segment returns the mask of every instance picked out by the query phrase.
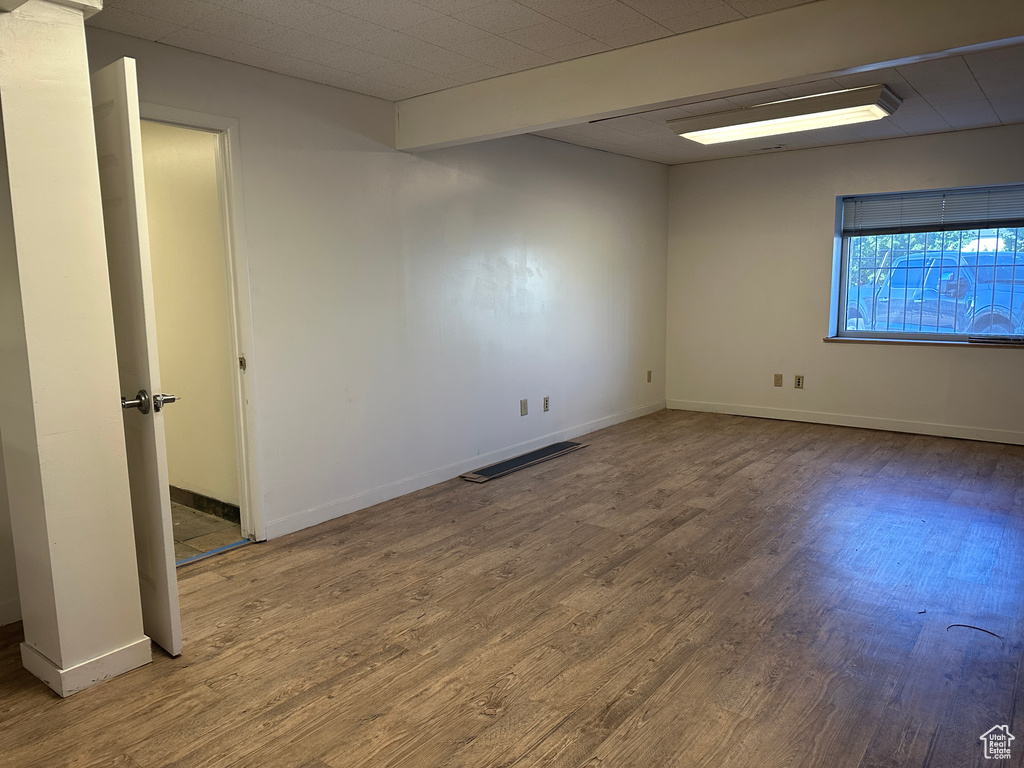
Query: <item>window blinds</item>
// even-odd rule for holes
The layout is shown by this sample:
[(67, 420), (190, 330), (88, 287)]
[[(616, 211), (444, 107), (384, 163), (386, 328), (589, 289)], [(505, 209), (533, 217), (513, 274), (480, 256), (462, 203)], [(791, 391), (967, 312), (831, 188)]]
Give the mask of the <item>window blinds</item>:
[(1024, 185), (967, 189), (957, 189), (868, 196), (843, 197), (843, 236), (858, 236), (975, 229), (1024, 227)]

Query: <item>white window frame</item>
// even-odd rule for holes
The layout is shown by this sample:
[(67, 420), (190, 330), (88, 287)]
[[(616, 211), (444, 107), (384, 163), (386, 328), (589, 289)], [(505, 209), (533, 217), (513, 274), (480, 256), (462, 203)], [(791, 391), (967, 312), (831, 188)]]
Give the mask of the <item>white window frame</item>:
[[(1019, 229), (1024, 227), (1024, 184), (954, 188), (868, 195), (841, 196), (836, 198), (836, 218), (832, 289), (829, 328), (830, 339), (959, 342), (995, 340), (1024, 342), (1024, 292), (1013, 300), (1011, 309), (1021, 321), (1008, 329), (1007, 338), (981, 338), (969, 329), (953, 332), (939, 329), (941, 314), (956, 299), (940, 299), (935, 314), (936, 331), (888, 330), (874, 326), (875, 317), (866, 319), (863, 328), (847, 329), (847, 317), (850, 304), (849, 267), (851, 238), (869, 235), (907, 235), (995, 229)], [(899, 254), (896, 261), (921, 258), (923, 276), (928, 266), (939, 267), (941, 272), (949, 258), (963, 256), (977, 264), (977, 251), (962, 251), (959, 246), (949, 252), (943, 248)], [(1024, 238), (1017, 236), (1014, 278), (1024, 267)], [(871, 290), (871, 311), (876, 313), (878, 306), (877, 282)], [(908, 325), (903, 307), (903, 326)], [(1000, 333), (989, 329), (988, 334)]]

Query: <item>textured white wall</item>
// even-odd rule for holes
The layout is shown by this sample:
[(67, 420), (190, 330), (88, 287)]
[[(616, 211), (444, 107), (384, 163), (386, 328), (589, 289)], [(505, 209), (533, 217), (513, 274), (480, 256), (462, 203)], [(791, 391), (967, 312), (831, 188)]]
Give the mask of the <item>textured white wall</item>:
[[(257, 453), (269, 536), (279, 535), (450, 477), (473, 467), (664, 406), (667, 171), (664, 167), (528, 136), (415, 155), (392, 151), (393, 109), (385, 102), (95, 30), (89, 37), (93, 68), (125, 54), (137, 58), (142, 101), (238, 118), (240, 130), (243, 193), (255, 339), (250, 375), (255, 376)], [(519, 417), (519, 398), (530, 398), (530, 416)], [(552, 412), (540, 413), (541, 398), (551, 396)]]
[(232, 349), (229, 290), (218, 177), (217, 136), (212, 133), (143, 121), (142, 132), (161, 383), (163, 391), (181, 396), (183, 400), (164, 411), (170, 484), (236, 505), (239, 499), (233, 391), (235, 362)]
[[(1020, 349), (824, 343), (829, 321), (836, 197), (842, 195), (1018, 182), (1024, 181), (1024, 125), (677, 166), (671, 170), (668, 323), (668, 402), (675, 407), (1024, 443), (1024, 409), (1021, 404), (1024, 358)], [(772, 387), (772, 373), (785, 373), (783, 389)], [(792, 387), (794, 374), (806, 375), (805, 390)]]

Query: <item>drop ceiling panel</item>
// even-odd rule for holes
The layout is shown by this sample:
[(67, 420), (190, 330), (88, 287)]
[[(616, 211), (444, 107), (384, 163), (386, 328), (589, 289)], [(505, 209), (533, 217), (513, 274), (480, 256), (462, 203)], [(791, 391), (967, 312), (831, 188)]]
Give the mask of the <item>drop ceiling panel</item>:
[[(107, 0), (104, 10), (88, 20), (90, 25), (385, 99), (398, 100), (706, 27), (809, 3), (817, 0), (288, 0)], [(1024, 46), (1014, 46), (869, 72), (783, 84), (752, 93), (705, 99), (641, 114), (538, 132), (552, 139), (671, 164), (756, 153), (1024, 122)], [(667, 120), (881, 82), (888, 84), (905, 101), (895, 114), (882, 122), (705, 148), (677, 137), (666, 125)]]
[[(340, 71), (340, 75), (368, 75), (366, 79), (346, 78), (349, 83), (358, 82), (363, 94), (394, 99), (393, 85), (400, 85), (409, 97), (456, 85), (645, 42), (682, 31), (721, 23), (816, 0), (770, 0), (767, 4), (750, 0), (480, 0), (218, 0), (107, 0), (104, 10), (91, 18), (88, 25), (246, 63), (259, 60), (263, 68), (294, 75), (297, 60)], [(350, 50), (330, 52), (326, 43), (341, 44)], [(263, 57), (237, 44), (267, 50)], [(417, 67), (421, 75), (388, 62)], [(311, 69), (322, 83), (322, 69)], [(280, 66), (275, 66), (275, 54), (280, 56)]]
[(495, 35), (501, 35), (535, 26), (552, 20), (539, 12), (512, 0), (499, 0), (495, 2), (488, 2), (482, 5), (477, 5), (452, 15), (459, 20)]
[(721, 2), (710, 7), (672, 16), (661, 21), (661, 24), (674, 33), (682, 33), (706, 27), (738, 20), (745, 16), (731, 6)]

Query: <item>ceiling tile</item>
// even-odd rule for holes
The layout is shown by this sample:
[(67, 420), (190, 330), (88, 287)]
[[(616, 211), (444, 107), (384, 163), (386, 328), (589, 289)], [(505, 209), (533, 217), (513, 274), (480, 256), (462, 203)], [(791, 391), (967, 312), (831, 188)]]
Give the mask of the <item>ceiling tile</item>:
[(784, 94), (786, 98), (796, 98), (826, 93), (843, 89), (841, 85), (836, 81), (832, 79), (818, 80), (800, 84), (785, 86), (781, 86), (777, 89)]
[(396, 62), (387, 62), (383, 67), (364, 73), (368, 77), (374, 78), (385, 82), (415, 90), (424, 93), (451, 87), (455, 84), (453, 80), (409, 65)]
[(331, 10), (327, 15), (312, 19), (297, 19), (292, 22), (292, 27), (338, 43), (369, 49), (379, 36), (385, 33), (400, 34), (373, 23), (338, 11)]
[(677, 106), (646, 113), (640, 116), (643, 119), (658, 123), (664, 123), (665, 121), (679, 119), (693, 115), (688, 106)]
[(509, 32), (503, 35), (506, 39), (521, 45), (532, 50), (542, 52), (555, 48), (587, 42), (589, 38), (581, 33), (559, 22), (549, 19), (540, 24)]
[(418, 94), (416, 90), (399, 86), (373, 78), (359, 75), (344, 75), (328, 84), (332, 86), (393, 101), (411, 97)]
[(572, 126), (568, 127), (550, 129), (543, 131), (537, 131), (534, 135), (544, 136), (544, 137), (569, 140), (579, 136), (580, 134), (572, 130)]
[(735, 104), (726, 99), (714, 99), (686, 105), (684, 106), (689, 115), (703, 115), (732, 110), (736, 108)]
[(652, 121), (643, 119), (642, 116), (637, 115), (614, 119), (615, 127), (619, 130), (632, 135), (645, 136), (660, 136), (675, 137), (675, 135), (668, 126), (664, 122), (656, 123)]
[(95, 16), (92, 26), (148, 40), (157, 40), (181, 28), (177, 23), (161, 20), (139, 14), (132, 11), (120, 8), (114, 8)]
[(602, 39), (602, 35), (608, 35), (635, 27), (642, 27), (650, 24), (651, 20), (635, 10), (621, 3), (616, 3), (570, 14), (564, 17), (562, 21), (573, 28), (591, 37)]
[(916, 63), (900, 67), (896, 69), (917, 92), (934, 106), (962, 102), (984, 100), (984, 94), (962, 56)]
[(269, 70), (277, 73), (320, 83), (327, 83), (346, 73), (308, 61), (303, 60), (252, 46), (247, 46), (235, 55), (232, 60), (251, 66)]
[(478, 71), (481, 66), (480, 62), (453, 51), (437, 48), (436, 52), (412, 58), (405, 63), (432, 73), (449, 76), (454, 76), (461, 72)]
[(931, 105), (915, 94), (912, 98), (906, 100), (887, 120), (909, 134), (917, 134), (941, 132), (950, 130), (950, 126)]
[(384, 3), (377, 0), (372, 0), (345, 9), (345, 13), (392, 29), (399, 30), (436, 20), (444, 17), (441, 13), (411, 0), (390, 0)]
[(282, 3), (278, 0), (237, 0), (236, 4), (232, 6), (232, 10), (238, 11), (270, 21), (283, 26), (296, 28), (332, 14), (333, 10), (323, 5), (307, 0), (290, 0), (286, 3)]
[(597, 39), (612, 48), (619, 48), (634, 45), (673, 35), (671, 30), (653, 21), (647, 21), (643, 25), (601, 34)]
[(844, 89), (862, 87), (879, 84), (890, 84), (895, 81), (900, 83), (907, 84), (905, 80), (895, 68), (883, 68), (846, 75), (842, 75), (832, 78)]
[(445, 14), (451, 15), (481, 5), (487, 4), (491, 0), (418, 0), (420, 4)]
[(323, 84), (331, 84), (339, 78), (349, 74), (337, 69), (298, 59), (286, 58), (281, 64), (276, 65), (274, 70), (286, 75)]
[(974, 101), (976, 102), (950, 103), (935, 106), (936, 110), (951, 127), (956, 130), (962, 130), (997, 125), (1001, 124), (999, 118), (987, 100)]
[(232, 61), (238, 61), (244, 56), (265, 54), (266, 51), (251, 45), (232, 40), (191, 28), (182, 28), (160, 38), (159, 42), (170, 45)]
[(1024, 82), (1024, 46), (1015, 46), (968, 54), (964, 56), (966, 63), (979, 82), (983, 84), (987, 79), (999, 79), (1012, 78)]
[(454, 18), (446, 16), (408, 28), (404, 31), (412, 36), (445, 48), (455, 49), (455, 46), (492, 37), (490, 33)]
[(204, 17), (189, 27), (235, 41), (254, 44), (271, 37), (280, 32), (280, 27), (267, 20), (230, 10), (221, 10)]
[(617, 0), (517, 0), (522, 4), (531, 8), (549, 17), (561, 20), (568, 16), (613, 5), (621, 5)]
[(550, 57), (555, 61), (560, 61), (579, 58), (608, 50), (610, 50), (610, 46), (599, 41), (589, 39), (583, 42), (551, 49), (545, 51), (544, 54)]
[(398, 31), (380, 28), (361, 37), (355, 47), (372, 52), (381, 57), (405, 63), (409, 63), (414, 59), (443, 52), (443, 48)]
[(286, 56), (320, 63), (324, 57), (333, 53), (340, 47), (338, 43), (298, 30), (288, 29), (282, 29), (279, 33), (260, 42), (259, 47), (266, 50), (276, 52)]
[(728, 4), (730, 5), (745, 16), (752, 16), (771, 12), (812, 2), (816, 2), (819, 0), (727, 0)]
[[(366, 0), (313, 0), (317, 3), (336, 11), (344, 11), (355, 6), (360, 5), (366, 2)], [(215, 2), (219, 2), (222, 0), (212, 0)], [(238, 2), (241, 0), (231, 0), (234, 2)]]
[(513, 0), (498, 0), (454, 14), (455, 18), (487, 31), (493, 34), (499, 35), (539, 24), (548, 21), (548, 17)]
[(894, 123), (887, 119), (882, 119), (853, 125), (849, 127), (856, 136), (865, 140), (875, 140), (901, 137), (907, 135), (906, 132)]
[(785, 93), (780, 90), (774, 89), (758, 91), (729, 97), (726, 100), (735, 106), (733, 108), (755, 106), (765, 104), (772, 102), (784, 100), (788, 98)]
[(487, 65), (474, 62), (476, 66), (475, 68), (452, 73), (448, 76), (462, 84), (481, 81), (503, 74), (503, 70)]
[(551, 58), (500, 37), (488, 35), (486, 39), (453, 45), (453, 49), (482, 63), (487, 64), (511, 71), (516, 71), (527, 66), (540, 66), (552, 62)]
[(147, 0), (146, 4), (141, 4), (134, 0), (107, 0), (104, 4), (104, 12), (109, 12), (121, 9), (137, 14), (164, 21), (173, 22), (180, 27), (187, 26), (192, 23), (223, 8), (208, 0)]
[(1024, 123), (1024, 99), (1019, 99), (999, 100), (991, 100), (991, 106), (1003, 124)]
[(1015, 98), (1024, 98), (1024, 46), (1021, 45), (970, 54), (964, 57), (966, 63), (985, 94), (991, 100), (1003, 101)]
[[(668, 19), (697, 13), (716, 8), (730, 8), (724, 0), (619, 0), (624, 4), (636, 10), (652, 20), (661, 22)], [(742, 16), (736, 12), (736, 16)]]
[[(107, 0), (105, 9), (87, 23), (288, 75), (393, 100), (583, 56), (803, 3), (798, 0), (292, 0)], [(593, 124), (566, 126), (544, 136), (626, 155), (676, 163), (943, 131), (1024, 121), (1024, 46), (1017, 46), (787, 85), (723, 99), (715, 98)], [(888, 84), (905, 101), (892, 117), (873, 123), (710, 148), (677, 139), (665, 125), (666, 120), (881, 82)]]
[(305, 54), (305, 58), (320, 64), (355, 74), (363, 74), (386, 65), (390, 61), (370, 52), (340, 45), (325, 49), (315, 55)]
[(341, 44), (297, 30), (282, 29), (280, 33), (259, 43), (260, 48), (347, 72), (361, 74), (385, 65), (389, 60), (374, 53)]
[(722, 3), (712, 7), (659, 20), (661, 24), (676, 33), (681, 33), (742, 19), (744, 16), (733, 8)]
[(979, 83), (985, 96), (991, 100), (1006, 100), (1015, 98), (1024, 99), (1024, 78), (1013, 76), (1002, 79), (987, 79)]

